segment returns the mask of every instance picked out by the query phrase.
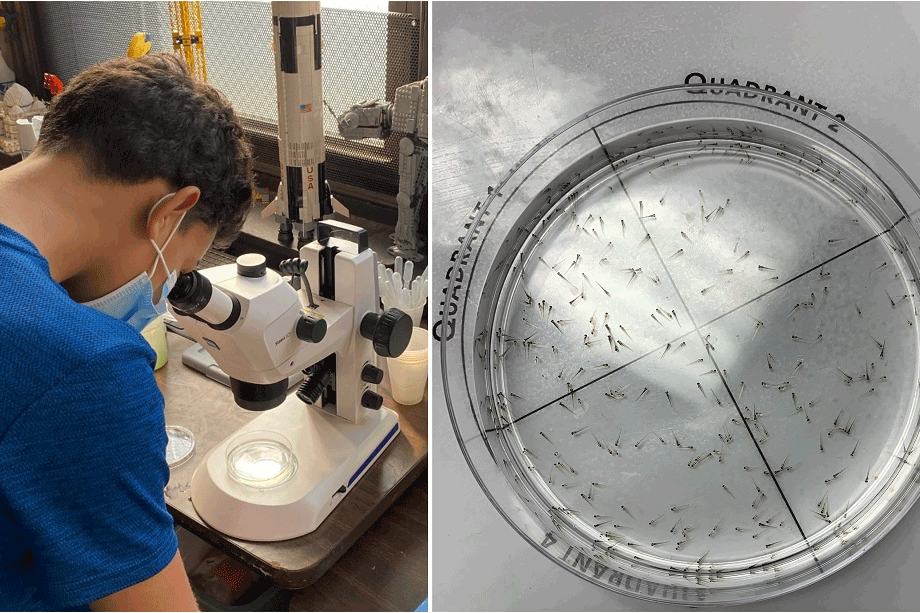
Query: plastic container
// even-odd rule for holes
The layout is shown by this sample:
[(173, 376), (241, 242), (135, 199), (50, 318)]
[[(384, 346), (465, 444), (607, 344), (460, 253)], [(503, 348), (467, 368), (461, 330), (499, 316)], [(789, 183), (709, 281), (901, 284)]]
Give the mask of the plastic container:
[(420, 327), (423, 313), (427, 302), (428, 271), (427, 267), (422, 274), (414, 278), (415, 266), (411, 260), (404, 261), (398, 255), (395, 260), (393, 271), (378, 263), (378, 281), (380, 292), (380, 298), (385, 308), (397, 308), (410, 315), (415, 327)]
[(183, 426), (173, 425), (167, 425), (166, 430), (168, 439), (166, 451), (166, 459), (170, 468), (175, 468), (185, 463), (192, 455), (195, 449), (196, 442), (193, 433)]
[(37, 143), (43, 119), (43, 115), (34, 116), (29, 119), (16, 119), (18, 137), (21, 153), (24, 160), (33, 151)]
[(153, 320), (142, 330), (141, 334), (155, 351), (157, 356), (155, 371), (161, 368), (168, 362), (168, 350), (166, 338), (166, 328), (164, 320), (164, 316), (159, 316)]
[(409, 345), (402, 355), (397, 358), (387, 358), (392, 394), (395, 401), (403, 405), (414, 405), (420, 403), (424, 397), (428, 372), (428, 331), (422, 328), (414, 327)]
[(472, 214), (445, 289), (452, 302), (441, 310), (441, 372), (449, 413), (464, 456), (492, 504), (536, 551), (589, 582), (620, 593), (661, 603), (738, 604), (779, 596), (827, 577), (879, 542), (920, 496), (917, 459), (920, 454), (920, 304), (918, 286), (920, 189), (875, 143), (837, 118), (796, 99), (744, 87), (699, 85), (662, 88), (624, 97), (582, 114), (543, 139), (508, 172)]

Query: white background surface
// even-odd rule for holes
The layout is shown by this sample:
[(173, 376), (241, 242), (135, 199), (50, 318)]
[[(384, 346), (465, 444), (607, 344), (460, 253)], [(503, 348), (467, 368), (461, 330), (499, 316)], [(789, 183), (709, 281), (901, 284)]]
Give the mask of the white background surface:
[[(640, 90), (679, 83), (692, 71), (717, 78), (749, 80), (821, 102), (888, 152), (917, 183), (920, 176), (920, 4), (875, 3), (640, 3), (470, 3), (434, 2), (432, 6), (432, 285), (431, 320), (436, 321), (450, 253), (456, 248), (465, 215), (525, 152), (557, 127), (600, 104)], [(434, 463), (432, 503), (432, 610), (660, 610), (666, 608), (598, 588), (547, 560), (507, 525), (477, 485), (461, 453), (445, 407), (437, 343), (432, 348), (432, 455)], [(801, 591), (744, 609), (916, 610), (920, 605), (920, 508), (915, 508), (878, 544), (845, 569)]]

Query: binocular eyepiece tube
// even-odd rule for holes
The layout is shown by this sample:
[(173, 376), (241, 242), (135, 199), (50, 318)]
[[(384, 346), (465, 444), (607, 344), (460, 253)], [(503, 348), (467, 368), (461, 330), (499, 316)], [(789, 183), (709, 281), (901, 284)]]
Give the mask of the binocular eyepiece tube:
[[(213, 286), (209, 280), (196, 270), (179, 276), (175, 286), (166, 298), (178, 314), (197, 319), (217, 331), (227, 330), (239, 320), (241, 307), (238, 299)], [(243, 381), (231, 377), (230, 382), (235, 401), (242, 408), (253, 411), (263, 411), (279, 406), (285, 399), (288, 386), (287, 379), (271, 384), (262, 384)]]
[(193, 317), (205, 323), (213, 329), (218, 331), (229, 329), (238, 321), (241, 310), (240, 304), (236, 297), (229, 295), (214, 287), (209, 280), (197, 271), (193, 271), (179, 276), (175, 285), (166, 298), (174, 308), (181, 314)]

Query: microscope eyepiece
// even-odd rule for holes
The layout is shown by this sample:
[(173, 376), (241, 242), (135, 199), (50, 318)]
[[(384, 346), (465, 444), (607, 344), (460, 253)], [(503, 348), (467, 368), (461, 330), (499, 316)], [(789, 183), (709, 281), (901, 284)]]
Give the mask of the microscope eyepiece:
[(198, 271), (193, 271), (179, 276), (174, 287), (167, 297), (169, 302), (179, 314), (195, 318), (206, 323), (210, 327), (215, 330), (226, 330), (233, 326), (239, 319), (241, 312), (241, 305), (235, 296), (227, 294), (218, 288), (214, 287), (208, 279)]
[(177, 309), (185, 313), (194, 314), (206, 307), (211, 298), (213, 291), (210, 281), (196, 270), (179, 275), (175, 285), (166, 298)]

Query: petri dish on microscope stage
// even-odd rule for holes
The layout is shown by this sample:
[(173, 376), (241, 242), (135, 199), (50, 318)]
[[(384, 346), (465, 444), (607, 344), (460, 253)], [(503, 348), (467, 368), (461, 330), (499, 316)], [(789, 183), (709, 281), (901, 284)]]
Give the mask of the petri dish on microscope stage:
[(440, 326), (442, 375), (451, 419), (465, 457), (483, 490), (506, 520), (541, 553), (593, 584), (647, 600), (699, 605), (753, 602), (803, 588), (844, 566), (884, 536), (918, 497), (918, 276), (917, 187), (881, 149), (838, 119), (790, 98), (739, 87), (678, 86), (638, 93), (593, 110), (546, 137), (513, 168), (474, 211), (451, 272)]
[(296, 472), (298, 464), (290, 443), (283, 435), (268, 431), (256, 431), (242, 434), (229, 443), (227, 454), (227, 468), (229, 476), (239, 483), (256, 488), (269, 488), (276, 487), (290, 480)]

